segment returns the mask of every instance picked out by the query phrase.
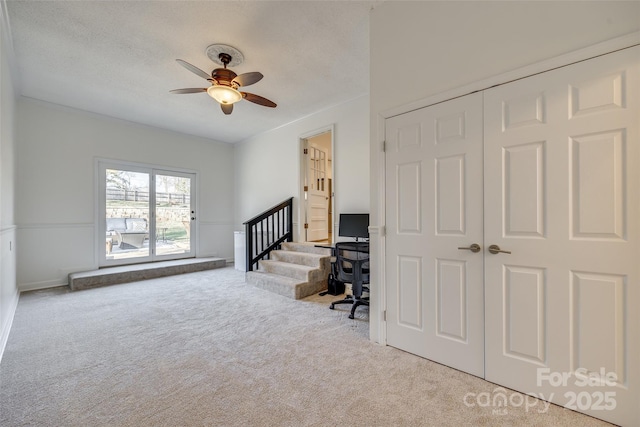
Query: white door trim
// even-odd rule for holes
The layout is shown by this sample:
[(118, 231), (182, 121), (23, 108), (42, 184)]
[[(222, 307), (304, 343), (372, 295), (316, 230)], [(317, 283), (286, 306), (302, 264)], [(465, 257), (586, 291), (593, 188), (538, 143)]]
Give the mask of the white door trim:
[[(371, 193), (377, 200), (371, 199), (371, 221), (370, 230), (379, 231), (370, 235), (371, 251), (372, 265), (370, 286), (372, 295), (370, 311), (370, 340), (386, 346), (386, 323), (385, 319), (386, 303), (384, 296), (386, 289), (384, 265), (386, 256), (385, 247), (385, 223), (386, 190), (385, 157), (384, 144), (386, 131), (385, 120), (392, 117), (462, 96), (471, 93), (571, 64), (640, 44), (640, 32), (635, 32), (628, 35), (609, 40), (578, 50), (475, 82), (403, 105), (376, 113), (374, 121), (371, 125), (372, 134), (371, 139), (370, 164), (372, 173), (370, 177)], [(305, 194), (301, 191), (302, 201)]]
[[(103, 262), (104, 247), (97, 244), (104, 239), (104, 226), (101, 226), (101, 214), (102, 210), (101, 201), (101, 166), (108, 165), (119, 167), (126, 167), (148, 171), (160, 171), (188, 175), (193, 175), (192, 204), (196, 209), (199, 205), (199, 194), (198, 177), (199, 173), (195, 170), (183, 168), (152, 164), (113, 159), (101, 157), (94, 157), (94, 223), (92, 224), (94, 229), (94, 264), (96, 268), (110, 266)], [(197, 257), (199, 252), (199, 240), (197, 236), (199, 220), (197, 215), (193, 225), (193, 231), (196, 236), (195, 241), (192, 235), (191, 246), (193, 249), (193, 256)], [(138, 262), (125, 262), (117, 265), (122, 265), (140, 263), (139, 259)], [(155, 198), (153, 202), (155, 206)]]

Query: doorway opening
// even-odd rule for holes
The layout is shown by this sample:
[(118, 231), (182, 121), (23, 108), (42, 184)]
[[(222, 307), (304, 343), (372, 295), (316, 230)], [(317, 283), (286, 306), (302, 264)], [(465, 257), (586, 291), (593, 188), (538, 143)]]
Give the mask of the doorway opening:
[(334, 192), (335, 184), (333, 166), (333, 125), (310, 133), (300, 138), (301, 156), (300, 181), (301, 185), (300, 210), (301, 225), (299, 235), (302, 242), (333, 243), (334, 227), (333, 221), (334, 215)]

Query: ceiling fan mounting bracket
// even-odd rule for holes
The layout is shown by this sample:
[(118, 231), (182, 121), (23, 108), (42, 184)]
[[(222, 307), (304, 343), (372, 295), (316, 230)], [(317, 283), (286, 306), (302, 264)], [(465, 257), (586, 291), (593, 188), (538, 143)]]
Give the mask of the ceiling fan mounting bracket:
[(220, 53), (219, 56), (220, 61), (223, 63), (225, 68), (227, 67), (227, 63), (228, 64), (231, 62), (232, 58), (231, 56), (225, 53)]
[[(240, 64), (244, 61), (244, 56), (240, 51), (233, 47), (228, 45), (222, 44), (212, 44), (206, 48), (205, 53), (214, 63), (225, 66), (232, 67), (236, 66)], [(228, 58), (228, 62), (224, 63), (226, 62)]]

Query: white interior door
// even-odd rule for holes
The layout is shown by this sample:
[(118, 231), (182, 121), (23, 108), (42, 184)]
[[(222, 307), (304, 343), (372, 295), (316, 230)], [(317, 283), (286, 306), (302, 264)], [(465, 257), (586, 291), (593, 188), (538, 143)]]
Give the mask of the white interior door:
[[(482, 136), (482, 94), (478, 93), (393, 118), (386, 122), (387, 251), (386, 272), (387, 311), (387, 344), (479, 376), (484, 376), (483, 283), (483, 254), (480, 250), (483, 235)], [(478, 252), (463, 248), (470, 248), (478, 244)]]
[(485, 254), (486, 379), (526, 393), (542, 394), (545, 399), (621, 425), (640, 425), (638, 414), (639, 391), (638, 313), (640, 277), (638, 271), (640, 209), (638, 205), (640, 190), (638, 169), (640, 140), (638, 134), (640, 90), (638, 85), (640, 49), (636, 47), (488, 90), (485, 95), (485, 246), (495, 245), (510, 253)]
[(327, 175), (327, 152), (314, 144), (309, 144), (307, 148), (307, 175), (306, 179), (307, 201), (307, 218), (306, 222), (307, 226), (307, 241), (319, 241), (328, 239), (328, 217), (329, 185)]

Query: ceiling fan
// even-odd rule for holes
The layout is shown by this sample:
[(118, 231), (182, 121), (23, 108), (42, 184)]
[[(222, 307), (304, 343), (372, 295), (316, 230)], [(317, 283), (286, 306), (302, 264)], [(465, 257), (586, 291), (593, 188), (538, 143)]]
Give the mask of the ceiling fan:
[(238, 91), (240, 87), (248, 86), (259, 82), (264, 76), (259, 72), (249, 72), (238, 75), (226, 66), (240, 64), (244, 59), (242, 54), (236, 49), (226, 45), (215, 44), (208, 47), (206, 52), (210, 59), (224, 67), (216, 68), (209, 74), (197, 67), (181, 59), (175, 60), (183, 67), (210, 82), (211, 86), (207, 88), (188, 88), (171, 90), (170, 93), (181, 94), (199, 93), (206, 92), (219, 103), (224, 114), (228, 115), (232, 113), (234, 103), (243, 99), (264, 106), (273, 108), (277, 107), (275, 103), (261, 96), (246, 92)]

